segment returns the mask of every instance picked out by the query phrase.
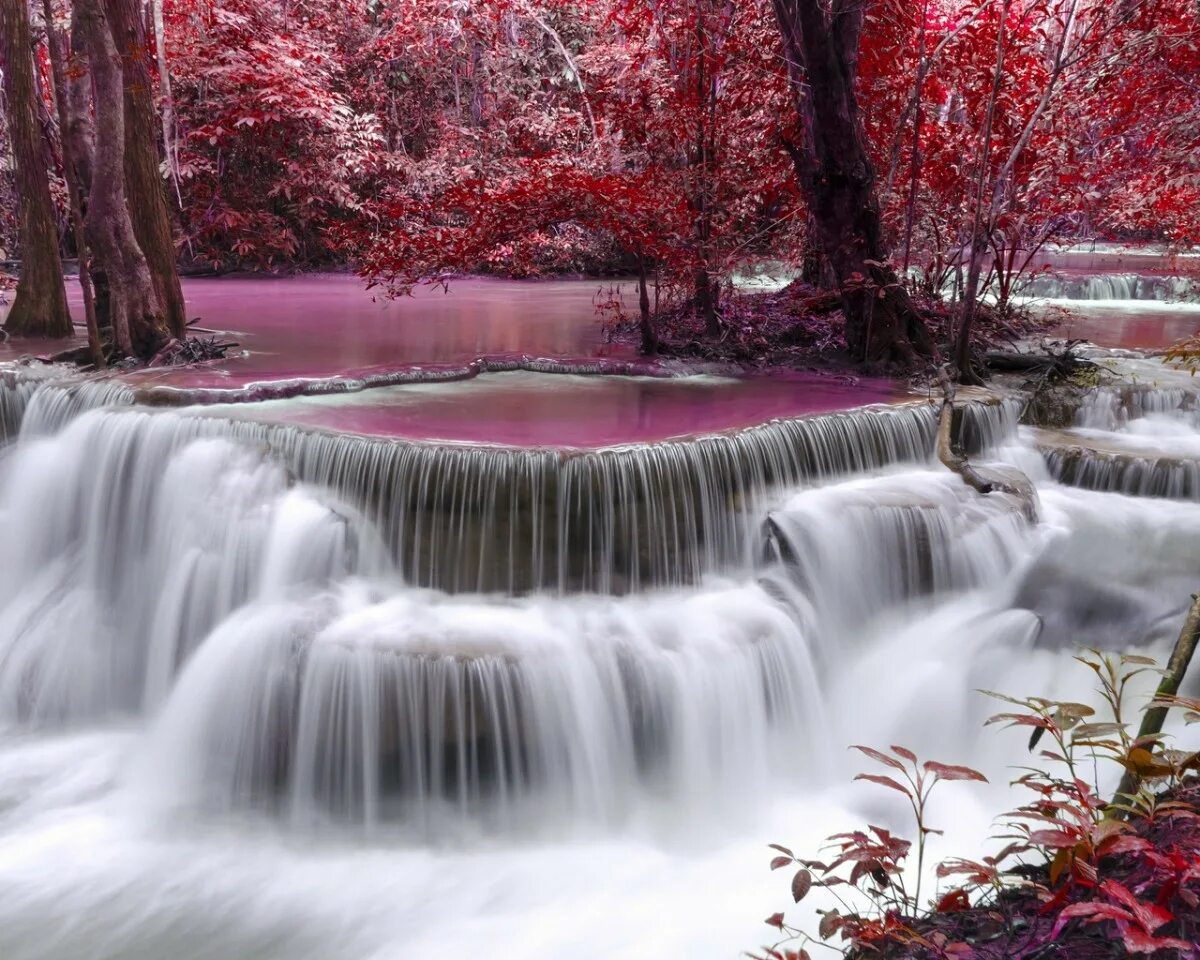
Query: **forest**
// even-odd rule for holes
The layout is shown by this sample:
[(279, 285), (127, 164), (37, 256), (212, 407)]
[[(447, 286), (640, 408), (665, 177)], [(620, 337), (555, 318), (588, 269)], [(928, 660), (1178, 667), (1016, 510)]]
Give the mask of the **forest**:
[(32, 4), (7, 0), (4, 15), (7, 171), (0, 248), (24, 265), (9, 333), (56, 336), (68, 334), (61, 261), (83, 256), (96, 286), (97, 321), (120, 354), (148, 360), (186, 329), (179, 273), (350, 267), (389, 293), (478, 271), (515, 277), (614, 273), (641, 277), (639, 328), (643, 351), (658, 350), (664, 324), (672, 339), (752, 337), (771, 312), (733, 304), (732, 278), (764, 259), (796, 266), (812, 288), (837, 292), (843, 322), (786, 323), (790, 338), (843, 350), (855, 362), (907, 364), (945, 352), (969, 375), (977, 309), (986, 292), (1002, 311), (1047, 246), (1083, 238), (1164, 243), (1181, 250), (1200, 239), (1200, 62), (1196, 5), (1188, 0), (1124, 2), (877, 2), (848, 6), (747, 0), (533, 2), (194, 2)]
[(1200, 0), (0, 0), (0, 960), (405, 960), (483, 954), (500, 960), (814, 960), (1200, 960), (1200, 339)]

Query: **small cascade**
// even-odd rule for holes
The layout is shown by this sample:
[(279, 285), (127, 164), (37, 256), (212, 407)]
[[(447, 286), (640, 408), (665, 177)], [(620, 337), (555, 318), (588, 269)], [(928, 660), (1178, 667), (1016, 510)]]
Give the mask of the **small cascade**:
[(924, 470), (856, 480), (795, 494), (770, 513), (765, 532), (765, 551), (780, 564), (773, 578), (778, 590), (806, 617), (812, 634), (821, 636), (836, 649), (855, 646), (855, 636), (874, 617), (909, 601), (998, 583), (1006, 577), (1029, 549), (1029, 529), (1020, 500), (1000, 493), (981, 498), (954, 474)]
[(16, 437), (19, 432), (30, 398), (42, 385), (40, 381), (29, 376), (23, 376), (14, 371), (0, 371), (0, 444)]
[(1058, 300), (1095, 301), (1149, 301), (1172, 302), (1200, 300), (1200, 283), (1191, 277), (1110, 273), (1091, 275), (1067, 274), (1044, 274), (1031, 277), (1020, 286), (1020, 296)]
[(1043, 450), (1051, 475), (1061, 483), (1090, 490), (1117, 492), (1134, 496), (1200, 500), (1200, 461), (1165, 455), (1142, 454), (1117, 450), (1103, 450), (1076, 444), (1047, 444)]
[(0, 370), (0, 443), (14, 439), (20, 434), (42, 436), (56, 433), (70, 420), (86, 411), (108, 406), (131, 405), (136, 393), (126, 384), (115, 378), (82, 379), (72, 370), (51, 366), (31, 366), (14, 369)]
[(0, 537), (7, 546), (0, 556), (0, 723), (72, 723), (115, 712), (136, 712), (159, 701), (169, 689), (178, 666), (224, 617), (253, 598), (286, 595), (290, 590), (317, 587), (360, 570), (377, 571), (383, 554), (368, 527), (323, 494), (293, 486), (283, 468), (253, 449), (218, 438), (190, 440), (174, 420), (145, 413), (93, 411), (75, 418), (56, 437), (23, 437), (18, 450), (0, 465)]
[(757, 587), (715, 585), (704, 592), (606, 600), (594, 597), (489, 601), (411, 590), (387, 593), (351, 582), (337, 591), (299, 603), (253, 605), (221, 625), (188, 666), (153, 736), (143, 776), (158, 802), (229, 811), (264, 805), (300, 822), (332, 818), (366, 825), (394, 819), (421, 833), (461, 830), (463, 818), (481, 818), (494, 827), (535, 827), (541, 821), (612, 820), (644, 792), (670, 800), (726, 789), (754, 792), (770, 780), (773, 747), (821, 752), (821, 700), (807, 643), (790, 616)]
[(1116, 387), (1102, 387), (1089, 392), (1076, 413), (1076, 426), (1085, 429), (1112, 432), (1127, 430), (1132, 421), (1150, 417), (1165, 418), (1200, 427), (1200, 406), (1196, 389), (1178, 386), (1148, 386), (1125, 385)]
[(1200, 411), (1195, 390), (1188, 387), (1127, 385), (1097, 389), (1088, 394), (1077, 412), (1075, 429), (1059, 432), (1039, 431), (1036, 438), (1052, 476), (1061, 483), (1092, 490), (1118, 492), (1134, 496), (1200, 500)]
[(1017, 579), (1013, 603), (1037, 614), (1041, 624), (1040, 644), (1043, 648), (1069, 650), (1082, 646), (1112, 650), (1145, 647), (1168, 651), (1178, 633), (1200, 576), (1200, 505), (1051, 486), (1040, 491), (1046, 524), (1044, 545)]
[(1025, 405), (1023, 399), (1015, 396), (1005, 396), (998, 399), (986, 395), (978, 402), (971, 402), (969, 391), (961, 390), (959, 399), (968, 401), (955, 409), (956, 444), (968, 455), (990, 455), (995, 451), (1016, 441), (1020, 425), (1020, 419)]

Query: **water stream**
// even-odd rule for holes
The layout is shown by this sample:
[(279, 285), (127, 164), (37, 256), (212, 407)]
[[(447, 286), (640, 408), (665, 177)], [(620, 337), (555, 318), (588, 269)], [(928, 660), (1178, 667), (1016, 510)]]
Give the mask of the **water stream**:
[(1018, 402), (972, 402), (961, 435), (975, 457), (1025, 471), (1037, 489), (1037, 522), (1004, 493), (980, 497), (932, 459), (936, 411), (925, 401), (780, 418), (760, 426), (620, 445), (520, 448), (347, 434), (313, 416), (310, 401), (153, 410), (126, 385), (9, 370), (0, 383), (0, 687), (0, 955), (7, 960), (299, 960), (436, 957), (483, 949), (496, 958), (732, 957), (766, 939), (760, 920), (785, 900), (780, 879), (765, 869), (770, 840), (813, 851), (826, 834), (868, 820), (904, 829), (904, 810), (849, 779), (860, 767), (845, 745), (903, 743), (930, 757), (982, 767), (995, 783), (948, 791), (934, 806), (938, 853), (978, 851), (1006, 794), (1006, 766), (1024, 760), (1023, 737), (981, 729), (991, 707), (979, 688), (1087, 698), (1088, 678), (1071, 664), (1077, 645), (1165, 652), (1200, 577), (1200, 497), (1193, 481), (1135, 482), (1108, 466), (1118, 448), (1153, 475), (1141, 442), (1195, 471), (1200, 445), (1195, 391), (1183, 381), (1095, 392), (1060, 435), (1017, 426)]

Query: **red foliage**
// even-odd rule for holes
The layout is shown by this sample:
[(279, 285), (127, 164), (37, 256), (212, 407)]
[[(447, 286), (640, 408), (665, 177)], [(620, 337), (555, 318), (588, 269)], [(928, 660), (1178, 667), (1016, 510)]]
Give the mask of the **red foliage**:
[[(481, 268), (516, 274), (632, 266), (640, 256), (657, 275), (665, 301), (688, 301), (703, 280), (719, 288), (743, 262), (765, 256), (796, 264), (805, 252), (805, 219), (785, 144), (801, 139), (769, 0), (497, 0), (487, 3), (423, 0), (363, 4), (318, 0), (165, 0), (166, 34), (176, 120), (177, 204), (185, 255), (224, 267), (268, 267), (358, 258), (367, 277), (401, 287), (420, 279)], [(997, 254), (1076, 234), (1167, 239), (1176, 245), (1200, 240), (1200, 19), (1193, 0), (1103, 4), (1086, 0), (880, 1), (869, 6), (859, 61), (861, 99), (895, 257), (928, 267), (930, 290), (936, 290), (967, 241), (983, 185), (985, 233)], [(985, 137), (1000, 32), (1005, 51), (990, 138)], [(1033, 261), (1022, 259), (1000, 269), (1003, 294)]]

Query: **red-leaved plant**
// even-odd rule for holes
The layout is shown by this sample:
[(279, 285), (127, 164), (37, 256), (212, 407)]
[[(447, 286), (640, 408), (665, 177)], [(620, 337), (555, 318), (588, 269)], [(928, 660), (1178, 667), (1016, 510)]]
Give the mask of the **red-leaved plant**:
[[(926, 837), (935, 832), (925, 820), (932, 787), (943, 780), (984, 780), (972, 768), (919, 761), (911, 751), (894, 745), (889, 752), (855, 747), (888, 770), (856, 777), (905, 795), (913, 811), (917, 840), (916, 878), (910, 892), (903, 869), (913, 845), (877, 826), (829, 838), (834, 855), (829, 863), (799, 858), (776, 844), (772, 870), (798, 865), (792, 881), (792, 898), (799, 903), (815, 885), (832, 891), (841, 908), (822, 912), (816, 938), (774, 914), (765, 921), (782, 933), (781, 941), (753, 956), (763, 960), (803, 960), (814, 943), (825, 947), (837, 935), (850, 955), (925, 958), (1026, 958), (1070, 955), (1059, 942), (1082, 936), (1094, 925), (1111, 925), (1100, 943), (1111, 943), (1114, 956), (1200, 957), (1200, 784), (1188, 775), (1200, 766), (1198, 754), (1162, 749), (1160, 734), (1140, 738), (1129, 731), (1129, 684), (1141, 674), (1159, 672), (1150, 658), (1088, 651), (1076, 658), (1096, 674), (1099, 694), (1109, 716), (1098, 721), (1091, 705), (1036, 697), (1022, 699), (990, 694), (1016, 708), (987, 721), (1032, 729), (1029, 746), (1048, 768), (1026, 768), (1012, 784), (1034, 792), (1032, 800), (1003, 816), (1005, 845), (997, 854), (977, 860), (955, 858), (938, 865), (936, 876), (959, 883), (927, 904), (920, 898)], [(1122, 767), (1135, 786), (1106, 803), (1098, 782), (1103, 765)], [(1188, 723), (1200, 721), (1200, 701), (1174, 696), (1152, 698), (1146, 707), (1181, 709)], [(987, 946), (963, 933), (988, 927)], [(971, 923), (955, 923), (952, 914), (970, 914)]]

